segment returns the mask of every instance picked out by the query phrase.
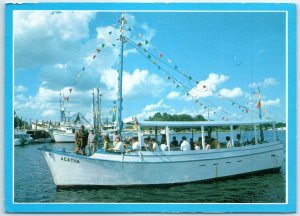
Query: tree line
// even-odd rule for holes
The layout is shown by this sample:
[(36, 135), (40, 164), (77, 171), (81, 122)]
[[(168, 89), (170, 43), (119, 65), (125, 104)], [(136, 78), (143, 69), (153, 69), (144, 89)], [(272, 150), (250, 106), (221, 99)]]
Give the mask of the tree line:
[(208, 121), (201, 115), (197, 115), (193, 117), (193, 116), (185, 114), (176, 114), (172, 115), (167, 113), (162, 113), (158, 112), (151, 116), (145, 121)]

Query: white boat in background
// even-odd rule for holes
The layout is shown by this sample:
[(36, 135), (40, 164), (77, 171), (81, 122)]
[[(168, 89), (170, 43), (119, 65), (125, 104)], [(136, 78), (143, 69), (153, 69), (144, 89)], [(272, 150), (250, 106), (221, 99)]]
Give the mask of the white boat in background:
[(30, 144), (32, 141), (33, 140), (28, 134), (24, 133), (15, 133), (14, 136), (14, 146), (18, 146)]
[[(165, 128), (167, 136), (167, 144), (170, 151), (151, 152), (153, 151), (139, 151), (127, 153), (123, 152), (111, 152), (100, 149), (90, 157), (78, 155), (71, 152), (57, 151), (45, 148), (41, 148), (51, 171), (56, 187), (90, 186), (126, 186), (176, 184), (215, 179), (265, 171), (280, 171), (283, 160), (283, 145), (279, 143), (276, 135), (274, 122), (233, 122), (229, 123), (219, 122), (139, 122), (139, 141), (142, 145), (143, 136), (140, 131), (144, 127), (148, 127)], [(169, 131), (169, 128), (190, 128), (201, 129), (202, 146), (202, 150), (176, 151), (171, 151)], [(233, 148), (218, 148), (205, 150), (205, 138), (208, 128), (215, 128), (223, 126), (230, 128), (228, 132), (232, 143)], [(244, 139), (243, 143), (239, 148), (233, 140), (236, 134), (240, 132), (242, 128), (248, 128), (248, 131), (242, 132), (242, 136), (251, 132), (253, 136), (251, 144)], [(273, 134), (262, 141), (261, 132), (257, 129), (260, 124), (271, 124), (273, 128)], [(239, 131), (232, 130), (235, 126), (239, 126)]]
[(48, 132), (53, 128), (53, 126), (51, 122), (35, 121), (37, 122), (31, 122), (31, 129), (34, 130), (44, 130)]
[(75, 127), (61, 127), (60, 130), (56, 129), (57, 130), (52, 130), (51, 134), (55, 142), (75, 142)]

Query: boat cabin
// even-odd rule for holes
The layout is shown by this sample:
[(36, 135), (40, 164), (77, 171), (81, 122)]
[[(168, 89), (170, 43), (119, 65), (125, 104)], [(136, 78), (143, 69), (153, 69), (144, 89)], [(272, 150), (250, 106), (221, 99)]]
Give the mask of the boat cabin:
[(158, 132), (164, 131), (167, 146), (169, 151), (174, 150), (180, 150), (171, 146), (172, 137), (175, 137), (179, 143), (184, 133), (185, 134), (189, 134), (187, 141), (191, 140), (191, 142), (197, 143), (201, 149), (208, 149), (206, 145), (209, 145), (209, 149), (226, 148), (229, 143), (231, 147), (239, 147), (247, 145), (255, 145), (265, 143), (275, 142), (278, 140), (276, 133), (275, 122), (271, 121), (265, 121), (257, 120), (259, 121), (247, 122), (234, 122), (204, 121), (176, 122), (168, 121), (170, 122), (156, 121), (146, 121), (138, 122), (137, 128), (139, 141), (142, 146), (143, 144), (144, 136), (149, 136), (148, 132), (144, 135), (143, 131), (154, 131), (153, 135), (156, 141), (161, 134)]

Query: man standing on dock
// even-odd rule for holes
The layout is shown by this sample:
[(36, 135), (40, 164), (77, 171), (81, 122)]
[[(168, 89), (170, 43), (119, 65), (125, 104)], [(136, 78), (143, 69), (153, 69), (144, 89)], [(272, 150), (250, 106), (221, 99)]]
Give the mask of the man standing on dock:
[(86, 129), (85, 128), (83, 124), (80, 129), (75, 133), (75, 145), (76, 143), (75, 153), (78, 154), (81, 148), (82, 154), (82, 155), (86, 155), (85, 150), (86, 144), (87, 146), (88, 136), (88, 132), (84, 130)]

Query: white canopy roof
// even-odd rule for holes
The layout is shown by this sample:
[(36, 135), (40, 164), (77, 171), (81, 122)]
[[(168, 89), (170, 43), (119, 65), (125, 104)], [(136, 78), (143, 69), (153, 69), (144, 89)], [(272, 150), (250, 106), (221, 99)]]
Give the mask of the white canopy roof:
[(252, 121), (227, 121), (229, 122), (221, 121), (140, 121), (139, 124), (140, 127), (156, 127), (154, 126), (160, 127), (164, 127), (168, 126), (169, 127), (192, 128), (204, 126), (226, 126), (232, 125), (236, 126), (247, 125), (269, 124), (272, 124), (276, 122), (272, 121), (254, 120)]

